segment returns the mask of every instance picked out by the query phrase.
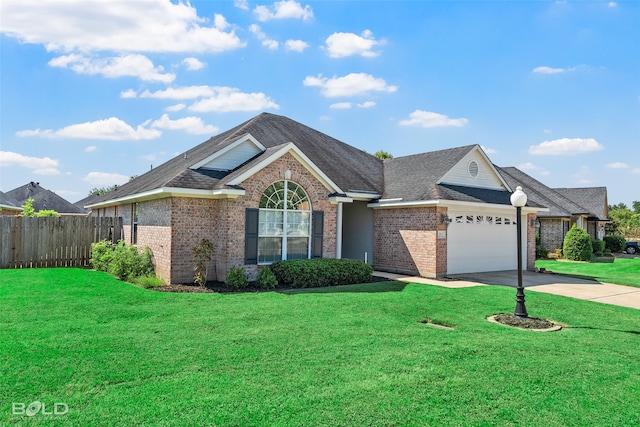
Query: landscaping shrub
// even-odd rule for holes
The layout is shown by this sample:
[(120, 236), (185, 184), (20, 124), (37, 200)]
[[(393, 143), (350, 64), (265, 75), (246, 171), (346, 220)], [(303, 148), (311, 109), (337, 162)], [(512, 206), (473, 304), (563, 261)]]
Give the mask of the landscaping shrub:
[(605, 248), (605, 242), (601, 240), (596, 239), (592, 239), (591, 241), (592, 249), (592, 253), (596, 256), (602, 256)]
[(153, 289), (160, 286), (164, 285), (164, 281), (156, 276), (152, 275), (150, 276), (144, 276), (136, 277), (131, 280), (132, 283), (142, 287), (146, 289)]
[(626, 243), (626, 239), (621, 236), (605, 236), (604, 239), (605, 245), (605, 249), (613, 253), (620, 253), (624, 250)]
[(278, 285), (278, 281), (272, 270), (268, 266), (264, 266), (259, 272), (257, 277), (256, 282), (259, 287), (263, 289), (273, 289)]
[(127, 281), (136, 277), (152, 275), (154, 271), (152, 260), (151, 252), (149, 248), (145, 248), (144, 252), (140, 253), (135, 247), (126, 245), (124, 241), (120, 241), (114, 248), (113, 257), (107, 271), (121, 280)]
[(244, 268), (240, 267), (232, 266), (227, 273), (226, 279), (226, 283), (227, 287), (235, 289), (247, 288), (248, 284), (248, 280), (246, 272)]
[(194, 280), (199, 286), (203, 286), (206, 284), (208, 273), (208, 263), (215, 254), (215, 246), (210, 240), (203, 238), (198, 245), (192, 246), (192, 251), (194, 258), (194, 272), (195, 270)]
[(537, 246), (536, 249), (536, 254), (537, 258), (547, 258), (548, 256), (548, 250), (545, 248), (541, 246)]
[(147, 248), (141, 253), (134, 247), (128, 246), (121, 240), (115, 245), (108, 241), (104, 240), (100, 242), (92, 244), (92, 253), (90, 261), (92, 265), (96, 270), (109, 272), (121, 280), (126, 281), (130, 281), (136, 277), (149, 276), (154, 276), (154, 269), (151, 250)]
[(293, 260), (277, 261), (271, 265), (271, 269), (279, 283), (297, 288), (316, 287), (321, 287), (362, 283), (367, 283), (372, 279), (373, 268), (367, 264), (358, 260), (322, 258), (324, 259)]
[(574, 225), (566, 234), (563, 244), (563, 254), (566, 259), (576, 261), (590, 261), (593, 250), (589, 234), (583, 229)]
[(94, 269), (96, 270), (105, 272), (108, 271), (108, 267), (113, 257), (113, 246), (112, 242), (105, 240), (95, 243), (91, 243), (91, 257), (90, 262)]

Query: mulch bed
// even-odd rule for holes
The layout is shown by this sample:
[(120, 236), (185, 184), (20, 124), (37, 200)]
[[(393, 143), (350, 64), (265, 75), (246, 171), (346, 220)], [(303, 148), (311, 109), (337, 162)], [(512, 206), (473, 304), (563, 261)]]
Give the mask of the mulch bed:
[(549, 320), (533, 317), (520, 317), (510, 313), (501, 313), (490, 317), (489, 319), (504, 325), (522, 329), (535, 330), (558, 330), (559, 325)]
[[(295, 289), (289, 286), (278, 285), (276, 288), (268, 289), (259, 288), (255, 283), (250, 283), (248, 287), (240, 289), (236, 289), (228, 288), (223, 282), (213, 281), (208, 281), (204, 287), (202, 287), (194, 283), (176, 284), (170, 284), (161, 286), (153, 289), (160, 292), (191, 293), (251, 293), (260, 292), (281, 291)], [(373, 276), (370, 283), (377, 282), (383, 282), (390, 281), (389, 279), (377, 276)]]

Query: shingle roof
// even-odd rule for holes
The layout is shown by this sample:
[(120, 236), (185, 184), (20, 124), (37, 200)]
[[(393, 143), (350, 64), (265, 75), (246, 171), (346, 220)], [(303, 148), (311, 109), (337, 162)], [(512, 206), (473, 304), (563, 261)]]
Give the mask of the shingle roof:
[[(176, 187), (194, 189), (214, 189), (223, 184), (220, 180), (225, 177), (225, 173), (188, 169), (236, 141), (240, 137), (250, 134), (268, 149), (287, 143), (292, 142), (321, 170), (344, 191), (365, 191), (381, 194), (383, 187), (382, 161), (367, 153), (286, 117), (267, 113), (263, 113), (227, 131), (215, 136), (193, 148), (127, 183), (117, 189), (95, 201), (97, 203), (141, 193), (164, 187)], [(268, 155), (268, 151), (257, 156)]]
[(401, 198), (406, 201), (443, 199), (442, 190), (436, 183), (441, 177), (475, 147), (474, 145), (466, 146), (388, 159), (384, 160), (384, 175), (385, 187), (383, 195), (383, 199)]
[(21, 204), (14, 198), (1, 191), (0, 192), (0, 204), (3, 208), (10, 209), (21, 210)]
[(606, 208), (606, 188), (602, 187), (598, 187), (598, 191), (592, 193), (600, 195), (588, 203), (589, 206), (582, 204), (591, 193), (578, 191), (582, 189), (563, 189), (567, 191), (560, 191), (548, 187), (515, 167), (496, 167), (512, 189), (519, 185), (522, 186), (530, 201), (537, 203), (548, 208), (549, 212), (539, 212), (538, 217), (558, 217), (569, 218), (575, 215), (588, 214), (603, 219), (607, 216), (600, 216)]
[(72, 204), (81, 209), (86, 213), (87, 213), (91, 210), (89, 209), (84, 207), (90, 204), (95, 200), (97, 200), (100, 196), (101, 195), (92, 194)]
[(583, 188), (555, 188), (554, 190), (569, 199), (581, 206), (585, 207), (592, 216), (601, 220), (608, 220), (608, 206), (607, 191), (606, 187), (585, 187)]
[(42, 210), (54, 210), (61, 214), (85, 214), (84, 210), (72, 204), (58, 195), (40, 186), (39, 183), (31, 182), (27, 184), (16, 188), (6, 193), (22, 204), (28, 199), (33, 198), (33, 207), (36, 212)]

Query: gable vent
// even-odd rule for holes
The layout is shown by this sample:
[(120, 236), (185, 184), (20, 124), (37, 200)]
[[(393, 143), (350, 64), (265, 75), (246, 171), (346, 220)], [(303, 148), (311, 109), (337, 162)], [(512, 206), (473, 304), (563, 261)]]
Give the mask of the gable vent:
[(478, 175), (479, 171), (479, 167), (476, 161), (470, 161), (468, 164), (468, 171), (469, 175), (473, 178), (476, 178)]

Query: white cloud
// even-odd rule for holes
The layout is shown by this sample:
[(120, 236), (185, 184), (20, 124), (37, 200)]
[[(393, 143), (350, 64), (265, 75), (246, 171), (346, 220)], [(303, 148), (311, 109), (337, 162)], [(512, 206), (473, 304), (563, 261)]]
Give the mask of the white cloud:
[(301, 40), (296, 40), (290, 39), (285, 42), (285, 49), (289, 51), (302, 52), (309, 46), (309, 44)]
[(530, 170), (534, 170), (539, 169), (534, 164), (530, 162), (526, 162), (518, 165), (517, 168), (523, 171)]
[(585, 65), (579, 65), (579, 66), (560, 68), (555, 68), (547, 66), (538, 66), (531, 71), (536, 74), (559, 74), (577, 71), (577, 70), (582, 69), (588, 69), (589, 67)]
[(538, 145), (530, 146), (529, 149), (529, 153), (535, 155), (572, 155), (595, 151), (599, 151), (605, 148), (598, 142), (598, 141), (592, 138), (582, 139), (584, 138), (563, 138), (549, 141), (545, 141)]
[(198, 16), (196, 9), (187, 2), (172, 2), (168, 0), (126, 1), (97, 1), (75, 0), (58, 1), (23, 0), (0, 2), (0, 14), (2, 18), (2, 33), (25, 43), (44, 45), (48, 51), (79, 52), (109, 51), (114, 52), (221, 52), (241, 48), (246, 45), (235, 34), (222, 15), (215, 15), (213, 21)]
[(307, 20), (313, 18), (313, 12), (310, 5), (302, 7), (301, 4), (293, 0), (275, 1), (271, 7), (261, 5), (254, 8), (254, 13), (259, 21), (268, 21), (274, 19), (298, 19)]
[(483, 145), (481, 145), (482, 150), (486, 153), (484, 154), (492, 154), (497, 153), (497, 150), (492, 148), (487, 147)]
[(189, 57), (184, 59), (183, 59), (182, 63), (187, 69), (188, 70), (192, 71), (199, 70), (205, 67), (205, 65), (206, 64), (194, 57)]
[(97, 150), (97, 146), (91, 145), (92, 146), (88, 146), (83, 150), (86, 152), (93, 152)]
[(165, 111), (171, 112), (175, 112), (180, 111), (186, 108), (186, 105), (183, 103), (179, 103), (165, 108)]
[(608, 3), (608, 7), (610, 8), (614, 8), (617, 7), (617, 3), (612, 1)]
[(267, 37), (265, 33), (261, 31), (260, 27), (256, 24), (249, 25), (249, 31), (255, 35), (257, 39), (262, 41), (262, 45), (272, 50), (278, 49), (279, 44), (276, 40), (270, 39)]
[(357, 106), (360, 108), (371, 108), (377, 105), (377, 103), (373, 101), (366, 101), (362, 103), (358, 103)]
[(50, 139), (89, 139), (112, 140), (147, 140), (157, 138), (161, 136), (161, 132), (155, 129), (147, 129), (141, 124), (135, 129), (122, 120), (115, 117), (112, 117), (107, 119), (71, 125), (54, 131), (50, 129), (44, 130), (26, 130), (15, 132), (18, 137), (38, 137)]
[(361, 36), (353, 33), (348, 33), (340, 32), (334, 33), (327, 38), (325, 44), (331, 58), (338, 58), (359, 55), (365, 57), (374, 57), (379, 55), (381, 53), (371, 50), (381, 43), (374, 39), (370, 30), (364, 30)]
[(248, 1), (246, 0), (234, 0), (234, 6), (237, 8), (244, 10), (249, 10)]
[(188, 108), (190, 111), (203, 112), (257, 111), (268, 109), (279, 109), (279, 105), (263, 93), (256, 92), (252, 93), (244, 93), (235, 88), (225, 87), (211, 87), (212, 92), (211, 96), (196, 102)]
[(340, 103), (335, 103), (330, 105), (330, 108), (333, 109), (349, 109), (352, 107), (352, 103), (348, 102), (338, 102)]
[(205, 85), (201, 85), (199, 86), (189, 86), (172, 88), (168, 88), (164, 90), (160, 90), (153, 92), (146, 90), (139, 95), (142, 98), (169, 99), (179, 100), (188, 99), (193, 99), (203, 97), (213, 96), (217, 87), (213, 87)]
[(48, 157), (38, 157), (26, 156), (18, 153), (6, 151), (0, 151), (0, 166), (4, 167), (13, 166), (17, 166), (32, 170), (32, 173), (39, 175), (58, 175), (61, 173), (58, 168), (59, 166), (59, 161)]
[[(201, 112), (206, 112), (215, 111), (220, 112), (243, 111), (258, 111), (272, 108), (279, 109), (279, 106), (273, 100), (263, 93), (245, 93), (240, 91), (236, 88), (220, 86), (212, 86), (203, 85), (199, 86), (191, 86), (170, 88), (153, 92), (146, 90), (138, 96), (142, 98), (168, 99), (179, 100), (204, 98), (191, 105), (188, 109), (192, 111)], [(178, 111), (185, 104), (179, 104), (172, 107), (168, 107), (166, 111)]]
[(629, 165), (625, 163), (621, 162), (612, 162), (614, 163), (609, 163), (605, 165), (605, 167), (614, 169), (618, 169), (629, 168)]
[(120, 174), (115, 173), (97, 172), (90, 172), (82, 179), (92, 185), (99, 186), (104, 186), (121, 185), (126, 183), (131, 179), (128, 176)]
[(132, 89), (130, 89), (120, 92), (120, 98), (126, 99), (135, 98), (137, 97), (137, 93)]
[(156, 128), (172, 130), (183, 130), (190, 134), (208, 134), (212, 135), (217, 133), (220, 130), (216, 126), (204, 124), (201, 118), (192, 116), (174, 120), (170, 119), (166, 113), (159, 119), (154, 121), (151, 125), (152, 128)]
[(397, 86), (389, 86), (384, 79), (376, 78), (369, 74), (361, 73), (351, 73), (342, 77), (334, 77), (330, 79), (322, 76), (321, 74), (316, 77), (307, 76), (302, 83), (306, 86), (316, 86), (321, 88), (321, 94), (326, 97), (338, 97), (364, 95), (374, 92), (381, 92), (392, 93), (397, 90)]
[(640, 174), (640, 168), (634, 168), (631, 172), (634, 174)]
[(79, 74), (83, 74), (94, 75), (99, 74), (108, 78), (131, 77), (136, 77), (144, 81), (170, 83), (175, 79), (176, 75), (172, 73), (163, 73), (164, 70), (162, 66), (154, 66), (153, 62), (143, 55), (139, 54), (131, 54), (119, 57), (105, 58), (90, 58), (75, 54), (71, 54), (54, 58), (47, 63), (53, 67), (69, 68)]
[(453, 119), (448, 117), (448, 116), (437, 113), (420, 110), (416, 110), (410, 114), (408, 119), (401, 120), (399, 124), (403, 126), (415, 126), (427, 128), (440, 127), (462, 127), (468, 125), (468, 119), (462, 118)]

